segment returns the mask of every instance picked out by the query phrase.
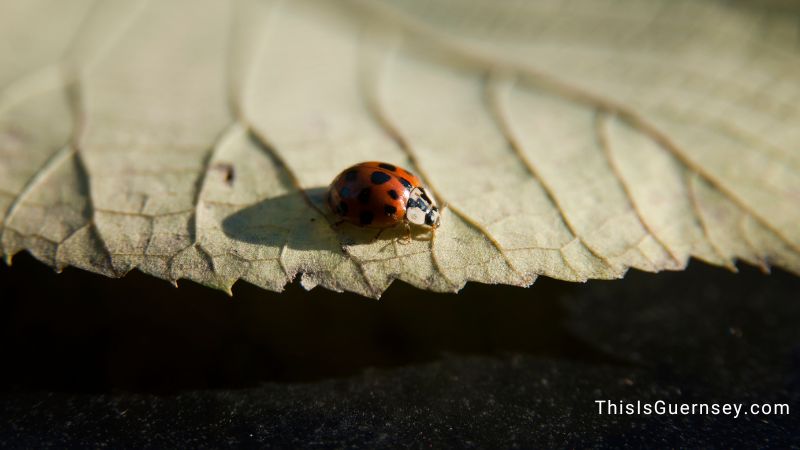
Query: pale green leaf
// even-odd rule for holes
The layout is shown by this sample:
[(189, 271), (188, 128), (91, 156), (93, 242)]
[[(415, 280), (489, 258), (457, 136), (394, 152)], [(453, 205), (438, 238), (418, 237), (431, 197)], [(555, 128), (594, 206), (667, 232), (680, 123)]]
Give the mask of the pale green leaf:
[[(298, 275), (302, 284), (378, 297), (395, 278), (434, 291), (456, 291), (468, 281), (528, 286), (539, 275), (574, 281), (619, 278), (630, 268), (652, 271), (684, 269), (690, 257), (733, 268), (736, 260), (800, 272), (800, 17), (795, 8), (709, 0), (549, 0), (241, 1), (22, 0), (0, 1), (0, 249), (7, 258), (24, 249), (59, 270), (70, 265), (117, 277), (135, 268), (166, 280), (188, 279), (227, 291), (239, 279), (278, 291)], [(341, 169), (363, 160), (387, 160), (419, 173), (446, 209), (436, 233), (419, 232), (410, 244), (399, 243), (400, 229), (373, 240), (374, 233), (349, 226), (335, 227), (323, 201), (326, 186)]]

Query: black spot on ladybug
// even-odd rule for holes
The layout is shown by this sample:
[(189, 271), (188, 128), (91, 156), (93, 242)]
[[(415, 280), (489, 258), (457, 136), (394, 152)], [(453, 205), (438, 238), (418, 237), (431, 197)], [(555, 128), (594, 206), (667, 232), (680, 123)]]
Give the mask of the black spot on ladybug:
[(396, 171), (396, 166), (386, 163), (380, 163), (379, 166), (380, 167), (387, 170), (392, 171)]
[(399, 197), (398, 193), (394, 190), (393, 189), (388, 191), (388, 194), (392, 199), (397, 200)]
[(386, 173), (378, 171), (376, 171), (372, 173), (371, 178), (371, 182), (374, 184), (379, 185), (384, 183), (390, 180), (391, 179), (390, 175), (386, 174)]
[(348, 204), (343, 201), (341, 201), (338, 206), (338, 210), (339, 214), (344, 215), (346, 215), (348, 211)]
[(394, 206), (386, 204), (385, 206), (384, 204), (384, 211), (387, 215), (391, 215), (390, 216), (395, 214), (397, 210)]
[(371, 188), (367, 187), (361, 190), (358, 195), (357, 198), (360, 203), (365, 204), (369, 202), (370, 197), (371, 193)]
[(427, 225), (431, 226), (434, 224), (432, 215), (430, 214), (426, 214), (425, 219), (426, 226)]
[(346, 187), (341, 188), (340, 192), (340, 196), (344, 198), (346, 198), (350, 196), (350, 191), (349, 187), (345, 186)]
[(345, 173), (345, 180), (351, 182), (356, 180), (357, 176), (357, 171), (355, 170), (350, 170)]
[(410, 190), (413, 186), (412, 185), (409, 181), (402, 177), (398, 177), (399, 179), (399, 180), (403, 186)]
[(374, 216), (374, 215), (371, 211), (365, 210), (360, 213), (360, 223), (363, 225), (368, 225), (372, 223)]

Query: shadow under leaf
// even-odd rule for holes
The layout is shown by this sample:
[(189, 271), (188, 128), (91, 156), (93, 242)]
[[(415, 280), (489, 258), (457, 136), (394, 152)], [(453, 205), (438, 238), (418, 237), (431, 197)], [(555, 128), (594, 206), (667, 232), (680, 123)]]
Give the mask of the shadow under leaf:
[(396, 281), (377, 302), (352, 294), (339, 294), (322, 289), (306, 291), (295, 282), (282, 293), (269, 292), (243, 282), (235, 284), (233, 300), (221, 292), (183, 281), (177, 290), (165, 282), (135, 271), (117, 280), (70, 268), (58, 275), (26, 254), (19, 254), (11, 268), (0, 264), (0, 281), (6, 290), (0, 301), (0, 345), (6, 369), (0, 376), (0, 390), (11, 387), (74, 391), (105, 391), (121, 389), (143, 392), (165, 393), (200, 388), (236, 388), (268, 381), (303, 381), (350, 375), (372, 367), (394, 367), (436, 360), (447, 354), (502, 355), (511, 352), (614, 364), (616, 359), (571, 335), (566, 324), (567, 314), (559, 299), (575, 285), (543, 279), (535, 290), (469, 283), (458, 295), (427, 292)]

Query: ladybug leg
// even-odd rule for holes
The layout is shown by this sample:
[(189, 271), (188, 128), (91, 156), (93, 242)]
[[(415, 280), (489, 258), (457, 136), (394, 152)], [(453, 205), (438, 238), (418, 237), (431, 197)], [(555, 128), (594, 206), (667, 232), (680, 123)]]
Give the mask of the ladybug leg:
[(377, 241), (381, 235), (385, 230), (385, 228), (381, 228), (378, 232), (373, 238), (373, 241)]
[(405, 234), (403, 237), (399, 239), (399, 242), (404, 245), (410, 244), (412, 240), (411, 232), (411, 228), (409, 224), (404, 222)]
[[(447, 203), (443, 203), (442, 206), (439, 211), (439, 216), (440, 220), (448, 206), (448, 204)], [(440, 221), (436, 221), (438, 222), (432, 227), (432, 230), (436, 230), (441, 224), (440, 225)]]

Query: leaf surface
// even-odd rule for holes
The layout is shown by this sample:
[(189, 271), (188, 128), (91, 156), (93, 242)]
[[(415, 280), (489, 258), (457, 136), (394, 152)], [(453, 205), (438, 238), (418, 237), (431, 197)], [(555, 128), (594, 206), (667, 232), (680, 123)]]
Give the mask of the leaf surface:
[[(277, 291), (299, 275), (302, 284), (378, 297), (395, 278), (434, 291), (456, 291), (469, 281), (527, 286), (539, 275), (574, 281), (620, 278), (629, 267), (649, 271), (684, 269), (690, 257), (733, 268), (736, 260), (800, 272), (800, 63), (798, 11), (720, 1), (626, 0), (519, 1), (461, 0), (311, 1), (38, 1), (0, 2), (0, 246), (7, 258), (24, 249), (58, 270), (69, 265), (117, 277), (135, 268), (166, 280), (188, 279), (227, 291), (238, 278)], [(373, 240), (374, 233), (349, 226), (335, 227), (323, 200), (327, 184), (346, 166), (366, 159), (392, 162), (418, 173), (446, 208), (441, 227), (434, 233), (418, 233), (410, 244), (399, 243), (400, 229)]]

